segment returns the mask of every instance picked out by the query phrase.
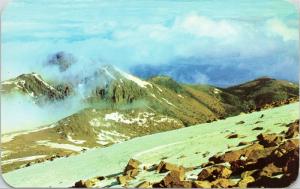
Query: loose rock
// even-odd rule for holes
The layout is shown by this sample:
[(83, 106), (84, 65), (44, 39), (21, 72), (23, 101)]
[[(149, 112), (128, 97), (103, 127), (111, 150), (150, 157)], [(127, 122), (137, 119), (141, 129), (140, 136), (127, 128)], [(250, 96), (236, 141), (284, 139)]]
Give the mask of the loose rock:
[(289, 128), (285, 135), (286, 138), (293, 138), (299, 135), (299, 120), (297, 120), (297, 121), (293, 123), (288, 125), (289, 127)]
[(164, 173), (170, 171), (172, 171), (185, 172), (185, 171), (184, 167), (175, 165), (176, 164), (172, 164), (167, 162), (161, 161), (157, 167), (157, 171), (160, 173)]
[(192, 187), (195, 188), (211, 188), (211, 183), (208, 181), (194, 181)]
[(281, 136), (276, 135), (278, 134), (263, 134), (263, 133), (259, 135), (258, 134), (257, 138), (259, 141), (259, 143), (265, 147), (277, 146), (283, 139), (283, 137)]
[(231, 176), (232, 171), (226, 167), (222, 165), (216, 165), (218, 166), (214, 166), (203, 169), (198, 175), (198, 179), (197, 180), (201, 181), (205, 180), (212, 181), (219, 178), (229, 178), (230, 174)]

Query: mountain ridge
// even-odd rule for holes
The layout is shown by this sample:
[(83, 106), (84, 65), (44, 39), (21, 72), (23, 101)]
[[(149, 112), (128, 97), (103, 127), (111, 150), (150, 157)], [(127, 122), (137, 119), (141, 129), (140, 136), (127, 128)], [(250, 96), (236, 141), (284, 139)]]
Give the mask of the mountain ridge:
[[(76, 113), (38, 129), (18, 133), (6, 134), (2, 147), (6, 153), (2, 160), (16, 159), (35, 154), (46, 156), (38, 161), (43, 161), (54, 156), (62, 157), (78, 153), (82, 150), (98, 147), (104, 147), (137, 137), (181, 128), (225, 118), (261, 109), (270, 104), (279, 101), (278, 105), (295, 102), (289, 98), (298, 98), (298, 85), (285, 81), (262, 78), (228, 88), (222, 88), (209, 85), (195, 85), (178, 83), (171, 78), (163, 76), (154, 77), (146, 81), (140, 79), (132, 75), (123, 72), (110, 66), (106, 66), (81, 80), (71, 83), (67, 81), (63, 81), (68, 87), (70, 92), (60, 98), (50, 98), (46, 96), (56, 91), (59, 97), (65, 89), (64, 87), (58, 88), (58, 84), (44, 81), (36, 74), (31, 75), (33, 79), (26, 79), (26, 89), (10, 90), (17, 85), (15, 80), (1, 82), (3, 92), (6, 88), (5, 95), (16, 92), (30, 96), (29, 90), (50, 101), (62, 101), (79, 93), (82, 88), (87, 89), (79, 100), (86, 104), (84, 108)], [(24, 162), (16, 162), (1, 166), (5, 172), (24, 166)], [(263, 99), (256, 101), (256, 97), (272, 94), (271, 99)], [(31, 87), (37, 84), (42, 86)]]

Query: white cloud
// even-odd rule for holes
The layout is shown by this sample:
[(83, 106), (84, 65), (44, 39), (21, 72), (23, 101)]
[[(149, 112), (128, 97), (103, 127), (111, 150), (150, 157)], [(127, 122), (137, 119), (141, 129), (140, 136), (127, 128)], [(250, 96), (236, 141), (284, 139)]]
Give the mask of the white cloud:
[[(3, 80), (25, 72), (36, 71), (44, 75), (43, 67), (39, 66), (46, 58), (50, 54), (60, 51), (70, 52), (77, 57), (84, 57), (88, 60), (101, 60), (108, 64), (113, 64), (124, 69), (139, 64), (161, 64), (170, 62), (175, 59), (195, 57), (205, 58), (216, 57), (228, 57), (235, 56), (243, 58), (270, 56), (275, 56), (278, 51), (295, 51), (290, 47), (294, 47), (297, 39), (294, 29), (281, 22), (277, 22), (266, 24), (267, 19), (271, 13), (267, 11), (260, 11), (262, 7), (251, 7), (243, 16), (239, 10), (224, 11), (222, 6), (214, 6), (210, 3), (204, 4), (199, 2), (187, 3), (164, 3), (160, 1), (149, 2), (149, 6), (141, 6), (136, 2), (124, 7), (117, 3), (78, 0), (71, 8), (67, 8), (69, 0), (61, 5), (61, 1), (54, 1), (46, 7), (42, 4), (48, 0), (41, 1), (34, 3), (32, 11), (24, 8), (26, 3), (15, 3), (3, 16), (3, 36), (2, 61), (3, 65), (2, 74)], [(273, 11), (274, 18), (284, 18), (285, 23), (298, 22), (293, 16), (277, 16)], [(154, 12), (155, 7), (161, 7), (163, 11)], [(258, 15), (258, 19), (248, 14)], [(282, 37), (281, 41), (276, 36)], [(288, 11), (288, 15), (294, 14)], [(123, 11), (119, 11), (121, 6)]]
[(276, 35), (280, 37), (285, 41), (294, 40), (298, 40), (299, 38), (299, 36), (298, 29), (289, 27), (281, 21), (277, 19), (271, 19), (273, 20), (269, 20), (267, 24), (271, 31), (273, 35)]
[(212, 37), (216, 38), (233, 37), (237, 35), (239, 33), (237, 28), (232, 24), (228, 22), (223, 20), (217, 21), (207, 18), (209, 17), (200, 16), (196, 14), (186, 16), (183, 20), (179, 20), (177, 24), (179, 28), (183, 28), (181, 29), (199, 37)]

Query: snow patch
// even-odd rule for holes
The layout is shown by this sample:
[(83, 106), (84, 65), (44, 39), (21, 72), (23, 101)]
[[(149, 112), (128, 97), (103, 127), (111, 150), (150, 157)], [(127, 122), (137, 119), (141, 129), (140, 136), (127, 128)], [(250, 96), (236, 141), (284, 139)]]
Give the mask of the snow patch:
[(155, 121), (158, 123), (169, 122), (169, 123), (173, 122), (177, 122), (177, 120), (164, 116), (163, 116), (158, 120)]
[(42, 79), (38, 74), (33, 74), (34, 77), (42, 83), (48, 88), (51, 90), (57, 90), (54, 88), (43, 80)]
[(163, 92), (163, 90), (159, 87), (157, 85), (158, 90), (161, 92)]
[(44, 158), (48, 155), (39, 155), (35, 156), (31, 156), (20, 158), (12, 159), (1, 161), (1, 165), (12, 164), (10, 163), (19, 162), (26, 161), (30, 161), (42, 158)]
[(168, 99), (162, 98), (166, 103), (172, 106), (176, 107), (176, 106), (167, 100)]
[(130, 138), (130, 137), (127, 136), (117, 132), (118, 131), (108, 131), (102, 130), (98, 135), (98, 139), (97, 143), (101, 144), (102, 145), (106, 145), (110, 143), (119, 143), (124, 141)]
[(153, 87), (152, 84), (151, 84), (148, 82), (142, 80), (134, 76), (121, 71), (119, 71), (125, 78), (134, 82), (139, 86), (143, 88), (147, 88), (147, 85), (151, 86), (152, 87)]
[(67, 136), (68, 140), (69, 141), (76, 144), (82, 144), (86, 142), (85, 140), (75, 140), (69, 135)]
[(81, 147), (69, 144), (62, 144), (50, 142), (49, 140), (43, 140), (35, 142), (39, 145), (47, 146), (53, 148), (63, 149), (79, 152), (86, 148)]
[(154, 116), (155, 114), (147, 112), (143, 112), (143, 113), (140, 112), (137, 116), (137, 117), (132, 118), (128, 118), (124, 115), (118, 112), (113, 112), (115, 113), (106, 114), (104, 118), (105, 121), (114, 121), (119, 123), (130, 124), (137, 124), (139, 126), (149, 127), (146, 125), (145, 125), (147, 122), (147, 118), (151, 116)]
[(100, 125), (100, 121), (96, 118), (95, 118), (91, 120), (90, 119), (89, 124), (94, 127), (99, 127)]
[(37, 132), (48, 129), (53, 128), (56, 126), (57, 126), (57, 124), (53, 124), (47, 127), (43, 127), (38, 129), (33, 130), (25, 131), (10, 133), (5, 134), (1, 135), (1, 141), (2, 143), (6, 143), (11, 141), (17, 136), (21, 135), (28, 134), (32, 133)]
[(185, 98), (180, 94), (176, 95), (181, 98)]
[(216, 88), (215, 87), (213, 91), (215, 95), (216, 94), (219, 94), (221, 91), (222, 93), (222, 91)]

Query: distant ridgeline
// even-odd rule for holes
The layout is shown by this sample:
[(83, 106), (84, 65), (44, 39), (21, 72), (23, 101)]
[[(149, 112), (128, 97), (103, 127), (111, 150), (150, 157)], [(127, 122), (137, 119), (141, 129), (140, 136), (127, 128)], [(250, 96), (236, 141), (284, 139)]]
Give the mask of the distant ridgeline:
[(213, 120), (229, 116), (236, 115), (242, 112), (249, 112), (270, 106), (275, 106), (297, 100), (299, 96), (299, 88), (298, 84), (264, 77), (235, 86), (226, 88), (222, 88), (209, 85), (195, 85), (178, 83), (169, 77), (163, 76), (159, 76), (151, 78), (147, 81), (142, 80), (132, 75), (126, 73), (112, 66), (103, 66), (90, 75), (86, 76), (80, 80), (68, 80), (59, 82), (50, 81), (46, 81), (39, 75), (34, 73), (21, 75), (13, 79), (1, 82), (1, 90), (2, 94), (6, 95), (14, 93), (18, 93), (29, 96), (38, 104), (42, 106), (44, 102), (64, 100), (69, 97), (75, 96), (79, 96), (78, 100), (85, 102), (88, 106), (99, 105), (100, 108), (109, 109), (115, 109), (134, 108), (152, 111), (175, 118), (183, 122), (186, 126)]

